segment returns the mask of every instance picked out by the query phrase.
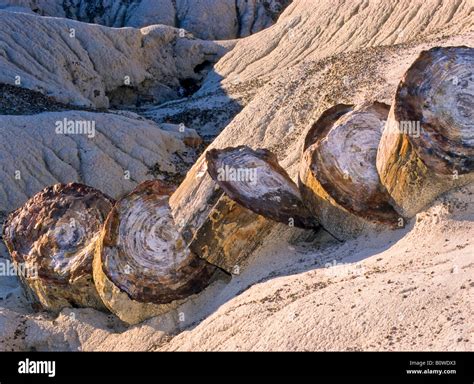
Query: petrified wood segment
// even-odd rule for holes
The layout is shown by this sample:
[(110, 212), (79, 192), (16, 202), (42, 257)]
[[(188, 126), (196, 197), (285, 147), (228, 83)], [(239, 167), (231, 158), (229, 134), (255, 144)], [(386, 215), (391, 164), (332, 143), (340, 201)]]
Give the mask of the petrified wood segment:
[(441, 194), (454, 187), (474, 181), (474, 111), (474, 49), (466, 47), (445, 47), (422, 52), (406, 73), (399, 85), (383, 134), (377, 156), (377, 167), (382, 181), (402, 214), (412, 217)]
[(24, 284), (28, 295), (43, 308), (56, 312), (67, 306), (105, 309), (95, 288), (92, 278), (92, 264), (95, 244), (101, 227), (113, 204), (112, 200), (97, 190), (84, 185), (72, 183), (67, 185), (57, 184), (45, 189), (27, 201), (25, 205), (9, 215), (4, 227), (4, 240), (18, 270), (24, 272), (20, 277)]
[(271, 227), (268, 220), (261, 216), (245, 208), (228, 197), (226, 194), (222, 193), (215, 205), (211, 208), (207, 218), (202, 225), (196, 231), (189, 245), (190, 249), (200, 257), (217, 266), (227, 272), (233, 274), (238, 274), (254, 250), (261, 242), (267, 232)]
[(244, 267), (248, 258), (259, 245), (266, 234), (275, 223), (231, 200), (210, 176), (207, 171), (207, 164), (204, 154), (199, 159), (170, 199), (173, 215), (180, 228), (182, 235), (192, 252), (227, 272), (232, 274)]
[(208, 285), (216, 268), (192, 253), (186, 245), (172, 217), (168, 201), (173, 189), (159, 181), (148, 181), (141, 184), (132, 192), (117, 202), (108, 216), (98, 242), (94, 264), (94, 278), (98, 291), (107, 307), (124, 321), (131, 323), (136, 323), (170, 310), (178, 305), (181, 301), (202, 290)]
[(310, 128), (305, 137), (303, 152), (304, 152), (313, 144), (320, 138), (325, 136), (332, 127), (335, 121), (345, 114), (352, 111), (354, 109), (354, 105), (338, 104), (323, 112), (316, 123)]
[(219, 185), (231, 199), (256, 213), (273, 220), (301, 228), (319, 228), (319, 223), (306, 208), (302, 202), (300, 192), (297, 186), (279, 164), (275, 155), (266, 149), (260, 149), (254, 150), (246, 146), (241, 146), (233, 148), (212, 149), (207, 152), (206, 157), (209, 174)]
[(325, 228), (338, 237), (344, 238), (356, 235), (366, 228), (382, 225), (395, 226), (399, 217), (391, 205), (389, 196), (380, 182), (376, 167), (376, 153), (381, 135), (381, 131), (389, 110), (388, 105), (377, 103), (367, 104), (355, 108), (345, 105), (337, 105), (326, 111), (310, 130), (305, 144), (306, 148), (300, 166), (300, 187), (304, 202)]

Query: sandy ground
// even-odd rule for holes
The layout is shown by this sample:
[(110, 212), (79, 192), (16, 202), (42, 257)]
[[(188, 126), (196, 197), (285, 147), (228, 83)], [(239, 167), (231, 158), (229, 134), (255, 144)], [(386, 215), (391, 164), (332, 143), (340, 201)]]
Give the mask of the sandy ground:
[(453, 350), (473, 350), (474, 259), (473, 234), (474, 204), (472, 186), (443, 199), (428, 211), (420, 214), (402, 230), (370, 235), (343, 244), (325, 243), (315, 248), (315, 244), (297, 245), (291, 250), (278, 240), (278, 232), (262, 251), (252, 268), (264, 268), (271, 264), (274, 276), (254, 285), (239, 296), (224, 304), (212, 315), (193, 329), (182, 333), (162, 348), (168, 350)]
[(1, 349), (8, 350), (271, 350), (473, 350), (474, 258), (474, 185), (444, 196), (428, 210), (419, 214), (402, 229), (369, 235), (341, 244), (322, 233), (311, 241), (301, 241), (308, 233), (293, 233), (289, 242), (287, 228), (278, 226), (242, 272), (228, 283), (222, 282), (213, 285), (195, 300), (184, 305), (175, 312), (129, 328), (120, 323), (115, 317), (89, 309), (66, 309), (56, 319), (45, 313), (35, 314), (27, 310), (19, 288), (12, 278), (0, 278), (0, 295), (5, 298), (0, 309)]

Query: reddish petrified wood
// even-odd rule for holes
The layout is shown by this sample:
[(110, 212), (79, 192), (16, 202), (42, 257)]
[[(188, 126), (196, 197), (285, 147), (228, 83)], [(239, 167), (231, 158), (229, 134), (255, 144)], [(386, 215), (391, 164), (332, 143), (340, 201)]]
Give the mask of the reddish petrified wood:
[(474, 167), (474, 49), (466, 47), (439, 47), (422, 52), (406, 73), (399, 85), (381, 141), (377, 157), (377, 167), (382, 181), (396, 203), (399, 210), (408, 216), (412, 216), (434, 200), (438, 195), (456, 186), (472, 182)]
[(192, 253), (185, 244), (171, 214), (168, 200), (174, 189), (156, 180), (142, 183), (132, 192), (117, 202), (107, 218), (98, 243), (94, 273), (99, 292), (106, 305), (126, 321), (128, 314), (121, 312), (127, 306), (120, 303), (120, 309), (116, 305), (118, 298), (110, 289), (111, 284), (121, 292), (126, 294), (130, 301), (130, 308), (145, 303), (159, 304), (155, 309), (149, 306), (147, 317), (161, 312), (160, 304), (168, 304), (177, 300), (185, 299), (194, 294), (199, 292), (207, 286), (216, 268)]
[(95, 243), (101, 227), (113, 204), (113, 200), (93, 188), (72, 182), (71, 184), (58, 184), (45, 189), (27, 201), (25, 205), (10, 214), (4, 226), (4, 240), (19, 271), (25, 272), (21, 277), (31, 298), (39, 302), (43, 308), (58, 312), (62, 307), (72, 306), (104, 308), (94, 286), (92, 279), (92, 265)]

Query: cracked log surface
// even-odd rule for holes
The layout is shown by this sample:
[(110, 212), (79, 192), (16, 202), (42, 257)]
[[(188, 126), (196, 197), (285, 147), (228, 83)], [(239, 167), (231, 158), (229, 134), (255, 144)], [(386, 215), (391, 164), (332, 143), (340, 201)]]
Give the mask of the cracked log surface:
[[(272, 222), (260, 215), (253, 212), (230, 199), (208, 174), (206, 160), (202, 155), (193, 168), (192, 173), (188, 173), (184, 181), (170, 199), (170, 204), (175, 220), (178, 224), (183, 237), (191, 250), (205, 260), (229, 273), (233, 273), (236, 266), (240, 268), (244, 266), (249, 256), (260, 244), (272, 226)], [(188, 194), (187, 186), (196, 182), (206, 184), (205, 194)]]
[(212, 149), (206, 153), (206, 158), (208, 171), (211, 176), (231, 199), (258, 214), (281, 223), (302, 228), (319, 228), (319, 223), (304, 206), (297, 186), (279, 164), (276, 155), (265, 149), (253, 150), (246, 146), (224, 148), (224, 150)]
[(193, 295), (201, 291), (209, 285), (216, 268), (198, 257), (190, 251), (178, 230), (170, 211), (168, 200), (174, 189), (158, 181), (148, 181), (141, 184), (133, 191), (118, 201), (109, 214), (102, 230), (98, 241), (94, 263), (94, 280), (98, 291), (105, 305), (114, 313), (124, 321), (132, 324), (171, 310)]
[(66, 185), (58, 184), (45, 189), (33, 197), (22, 207), (9, 215), (4, 226), (3, 237), (14, 263), (20, 271), (24, 271), (21, 279), (30, 298), (42, 308), (57, 312), (66, 307), (90, 307), (98, 309), (105, 309), (92, 281), (92, 264), (96, 240), (103, 223), (114, 202), (99, 191), (84, 185), (71, 183)]
[(354, 235), (380, 224), (394, 227), (399, 217), (390, 203), (390, 197), (381, 183), (376, 169), (376, 156), (382, 129), (389, 111), (389, 106), (376, 102), (356, 107), (345, 105), (336, 105), (325, 112), (309, 131), (305, 141), (306, 148), (300, 166), (300, 187), (304, 201), (308, 207), (326, 229), (342, 238)]
[(422, 52), (405, 74), (398, 87), (388, 120), (384, 130), (377, 158), (377, 167), (382, 181), (402, 214), (411, 217), (430, 203), (442, 193), (457, 186), (466, 184), (474, 180), (474, 127), (473, 123), (474, 99), (474, 49), (466, 47), (435, 48)]

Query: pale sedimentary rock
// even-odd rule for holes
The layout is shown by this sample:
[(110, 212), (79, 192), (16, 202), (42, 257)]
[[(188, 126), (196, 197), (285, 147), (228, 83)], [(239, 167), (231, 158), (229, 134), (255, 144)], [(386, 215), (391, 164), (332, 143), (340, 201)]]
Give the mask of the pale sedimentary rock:
[[(48, 186), (59, 183), (79, 182), (93, 187), (114, 198), (118, 198), (124, 194), (130, 192), (138, 184), (153, 177), (149, 170), (156, 169), (156, 177), (179, 174), (178, 161), (190, 164), (194, 161), (193, 150), (183, 143), (184, 136), (181, 132), (171, 132), (162, 130), (157, 124), (131, 113), (96, 113), (80, 111), (63, 111), (20, 116), (0, 116), (0, 181), (0, 211), (6, 212), (20, 207), (31, 197)], [(69, 124), (74, 126), (69, 130)]]
[(209, 285), (216, 268), (195, 255), (189, 250), (176, 225), (170, 211), (168, 201), (173, 189), (158, 181), (148, 181), (141, 184), (133, 191), (117, 202), (109, 214), (100, 235), (95, 255), (93, 273), (95, 283), (100, 296), (107, 307), (121, 319), (128, 323), (133, 324), (176, 308), (182, 301), (199, 292)]
[(305, 143), (305, 150), (300, 166), (300, 187), (303, 199), (306, 205), (326, 229), (338, 237), (344, 238), (356, 235), (368, 228), (373, 228), (383, 225), (394, 227), (398, 222), (399, 216), (390, 203), (390, 198), (380, 181), (376, 167), (376, 155), (383, 125), (387, 117), (389, 109), (387, 105), (375, 102), (357, 107), (346, 105), (337, 105), (326, 111), (308, 132)]
[(4, 226), (3, 237), (21, 279), (32, 302), (45, 309), (57, 312), (65, 307), (92, 307), (98, 309), (105, 309), (92, 281), (92, 267), (95, 245), (100, 229), (114, 202), (99, 191), (84, 185), (72, 183), (67, 185), (57, 184), (45, 189), (33, 197), (23, 206), (9, 215)]
[(381, 141), (377, 157), (377, 166), (382, 182), (395, 202), (400, 213), (410, 217), (414, 215), (433, 201), (436, 197), (450, 189), (474, 181), (474, 113), (474, 49), (466, 47), (435, 48), (422, 52), (408, 70), (399, 85)]
[(115, 0), (0, 0), (0, 8), (14, 12), (29, 12), (41, 15), (68, 18), (90, 23), (100, 24), (111, 27), (132, 27), (139, 28), (155, 24), (161, 24), (185, 29), (201, 39), (231, 39), (248, 36), (272, 25), (276, 20), (281, 12), (291, 1), (287, 0), (171, 0), (135, 0), (131, 1)]
[(187, 95), (195, 90), (216, 61), (234, 45), (230, 42), (219, 43), (197, 39), (188, 33), (172, 27), (161, 25), (152, 25), (141, 29), (127, 28), (111, 28), (64, 19), (40, 17), (21, 13), (0, 11), (0, 82), (40, 92), (62, 103), (91, 108), (105, 108), (122, 105), (135, 106), (150, 103), (160, 103)]
[(187, 128), (184, 124), (176, 125), (178, 124), (160, 124), (160, 128), (165, 131), (173, 134), (179, 139), (186, 145), (193, 148), (199, 148), (199, 146), (203, 144), (203, 141), (199, 134), (195, 130), (191, 128)]

